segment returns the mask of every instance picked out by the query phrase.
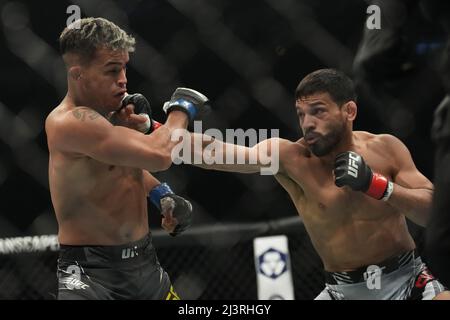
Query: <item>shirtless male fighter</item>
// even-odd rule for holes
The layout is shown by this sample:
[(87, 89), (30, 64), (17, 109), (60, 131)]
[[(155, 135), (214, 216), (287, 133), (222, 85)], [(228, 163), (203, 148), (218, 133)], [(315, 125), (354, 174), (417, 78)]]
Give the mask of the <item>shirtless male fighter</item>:
[[(61, 245), (58, 262), (58, 299), (174, 299), (178, 298), (172, 287), (169, 277), (159, 264), (151, 239), (148, 225), (147, 196), (163, 212), (162, 226), (173, 235), (178, 234), (189, 226), (192, 208), (189, 202), (173, 193), (167, 184), (162, 184), (149, 173), (168, 169), (172, 163), (171, 151), (177, 142), (170, 139), (173, 130), (187, 127), (188, 123), (203, 106), (206, 98), (188, 90), (181, 93), (169, 108), (170, 114), (164, 124), (154, 131), (148, 103), (142, 95), (127, 95), (126, 65), (134, 48), (135, 40), (112, 22), (101, 18), (85, 18), (77, 21), (65, 28), (60, 37), (61, 52), (67, 69), (68, 91), (64, 99), (48, 116), (45, 124), (50, 155), (49, 162), (49, 179), (51, 196), (58, 224), (58, 238)], [(148, 116), (134, 114), (134, 108), (138, 109)], [(72, 27), (78, 23), (80, 28)]]
[[(299, 83), (295, 94), (297, 115), (304, 137), (294, 142), (277, 138), (267, 139), (250, 148), (221, 142), (196, 133), (192, 134), (191, 144), (199, 138), (204, 148), (214, 142), (213, 152), (202, 153), (204, 163), (195, 165), (208, 169), (245, 173), (255, 173), (268, 165), (259, 159), (253, 164), (249, 161), (252, 157), (257, 158), (262, 150), (279, 150), (279, 172), (274, 176), (289, 194), (324, 265), (326, 276), (326, 287), (315, 299), (438, 299), (449, 298), (449, 293), (431, 274), (415, 251), (416, 245), (408, 230), (405, 217), (424, 227), (429, 217), (433, 188), (432, 183), (418, 171), (406, 146), (394, 136), (385, 134), (377, 135), (362, 131), (353, 131), (353, 123), (358, 113), (353, 83), (346, 75), (334, 69), (322, 69), (309, 74)], [(246, 159), (245, 164), (226, 164), (230, 152), (234, 152), (235, 159)], [(214, 163), (218, 152), (222, 153), (222, 163)], [(279, 148), (271, 148), (275, 142)], [(192, 146), (192, 153), (197, 150)]]

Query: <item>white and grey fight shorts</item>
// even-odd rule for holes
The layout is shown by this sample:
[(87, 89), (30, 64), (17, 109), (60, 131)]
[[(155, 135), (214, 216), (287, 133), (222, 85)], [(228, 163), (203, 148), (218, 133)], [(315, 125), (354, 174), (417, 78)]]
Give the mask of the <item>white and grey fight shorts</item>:
[(438, 294), (445, 290), (444, 286), (430, 273), (427, 267), (420, 257), (413, 250), (388, 259), (378, 264), (362, 267), (356, 270), (347, 272), (325, 272), (326, 276), (326, 282), (325, 289), (314, 300), (431, 300)]

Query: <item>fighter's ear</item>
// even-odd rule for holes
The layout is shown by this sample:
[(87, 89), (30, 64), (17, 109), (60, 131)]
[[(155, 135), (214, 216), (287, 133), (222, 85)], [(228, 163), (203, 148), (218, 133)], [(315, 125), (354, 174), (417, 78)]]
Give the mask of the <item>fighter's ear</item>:
[(81, 67), (79, 66), (71, 66), (68, 71), (69, 77), (72, 79), (76, 81), (80, 79), (81, 77)]
[(353, 101), (349, 101), (343, 105), (344, 111), (346, 114), (346, 116), (347, 120), (351, 121), (355, 120), (357, 113), (357, 106), (355, 102)]

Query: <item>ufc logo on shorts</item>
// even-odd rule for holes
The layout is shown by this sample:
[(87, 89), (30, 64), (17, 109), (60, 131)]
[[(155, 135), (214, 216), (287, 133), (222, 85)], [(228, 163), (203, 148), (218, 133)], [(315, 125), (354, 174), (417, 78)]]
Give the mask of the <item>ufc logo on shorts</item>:
[(59, 280), (60, 283), (65, 285), (66, 288), (70, 290), (79, 289), (86, 289), (90, 286), (82, 281), (81, 280), (81, 271), (82, 269), (76, 265), (71, 265), (67, 267), (67, 269), (63, 272), (70, 275)]
[(122, 254), (121, 258), (124, 259), (132, 258), (136, 256), (138, 256), (137, 247), (136, 245), (134, 248), (128, 248), (122, 249)]
[(359, 161), (359, 156), (355, 155), (354, 155), (350, 153), (349, 156), (349, 161), (348, 174), (356, 178), (358, 177), (358, 165), (356, 161)]
[(79, 289), (86, 289), (90, 286), (80, 280), (73, 277), (67, 277), (60, 280), (60, 283), (64, 284), (66, 288), (70, 290)]

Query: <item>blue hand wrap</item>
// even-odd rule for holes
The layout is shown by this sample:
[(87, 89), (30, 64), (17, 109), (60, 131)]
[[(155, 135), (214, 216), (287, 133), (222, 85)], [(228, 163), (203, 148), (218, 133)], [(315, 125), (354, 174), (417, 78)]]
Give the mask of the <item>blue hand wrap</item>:
[(169, 107), (174, 106), (180, 106), (184, 107), (187, 112), (189, 113), (189, 117), (191, 120), (194, 119), (197, 113), (197, 109), (194, 105), (194, 104), (184, 99), (179, 99), (175, 101), (170, 103), (169, 102)]
[(161, 211), (161, 209), (160, 200), (164, 197), (171, 194), (174, 194), (170, 187), (167, 183), (162, 183), (157, 186), (153, 188), (149, 194), (150, 201)]

